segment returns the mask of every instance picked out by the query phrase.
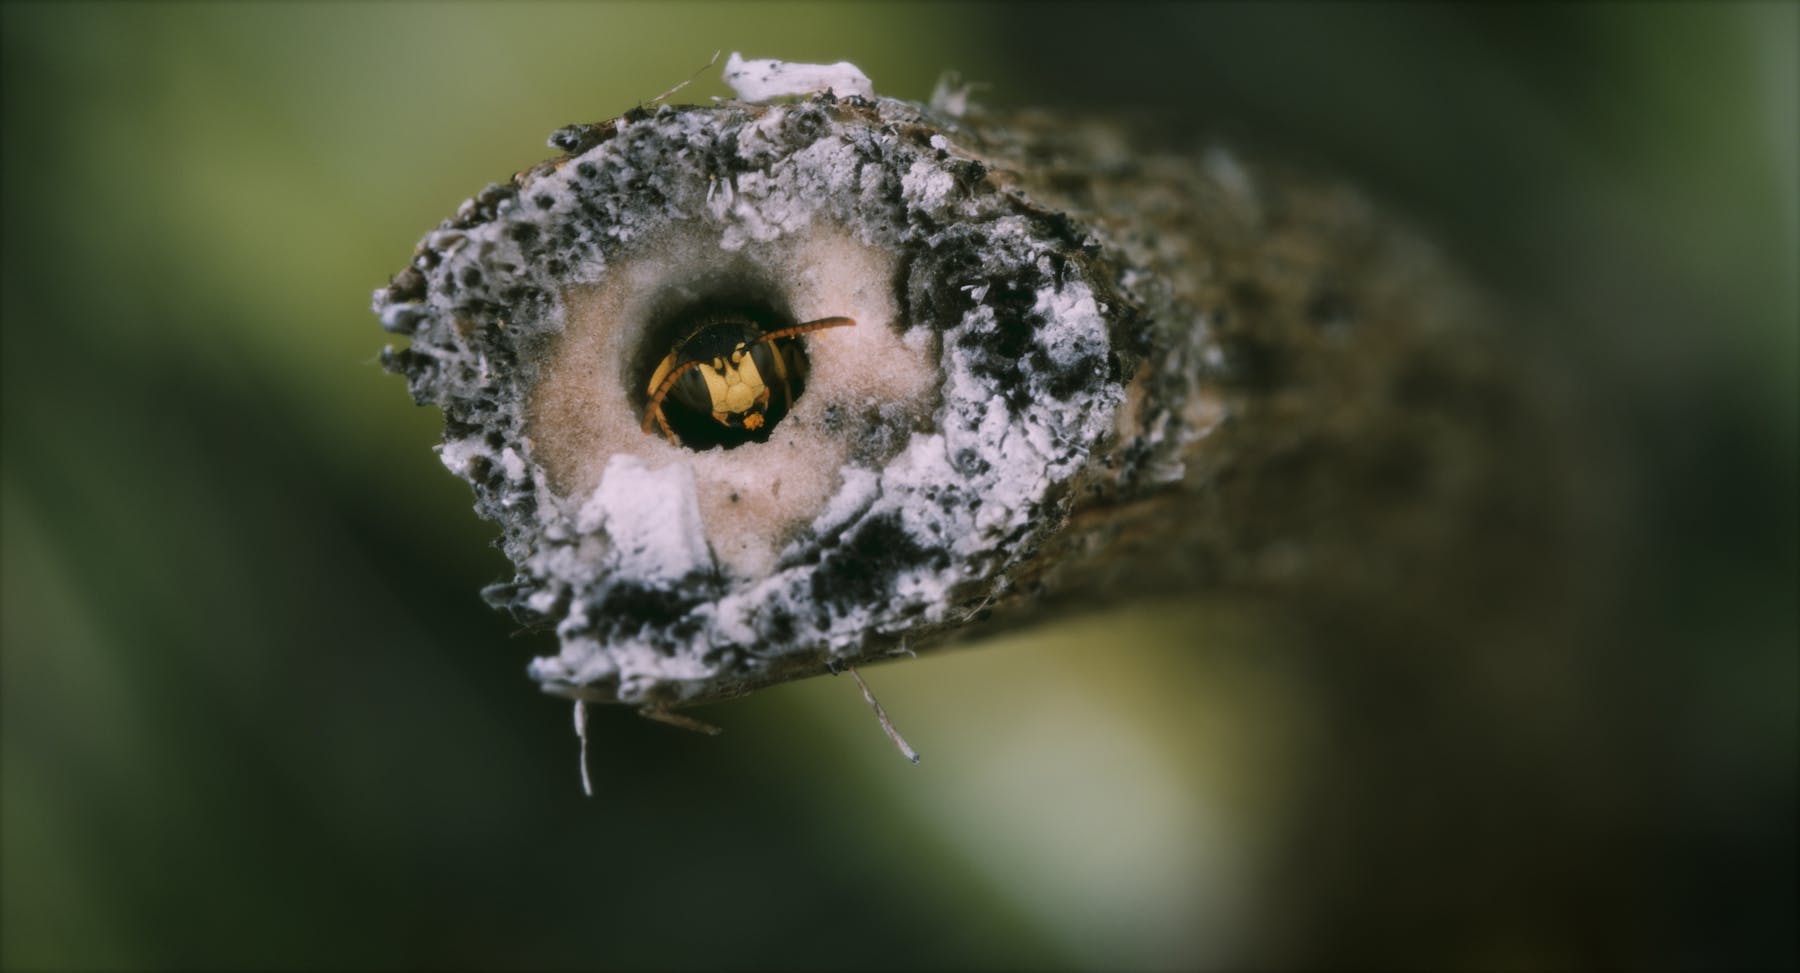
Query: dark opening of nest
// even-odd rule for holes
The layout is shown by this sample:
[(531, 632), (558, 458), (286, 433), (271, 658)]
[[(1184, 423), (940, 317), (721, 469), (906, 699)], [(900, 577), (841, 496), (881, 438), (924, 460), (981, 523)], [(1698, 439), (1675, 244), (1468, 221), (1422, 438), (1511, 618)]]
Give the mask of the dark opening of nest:
[[(741, 325), (745, 336), (772, 332), (794, 326), (796, 322), (780, 289), (745, 267), (688, 285), (668, 288), (650, 312), (644, 334), (628, 370), (634, 399), (651, 435), (664, 435), (660, 425), (650, 416), (651, 380), (666, 359), (672, 367), (681, 364), (684, 342), (688, 358), (698, 351), (710, 357), (719, 350), (708, 348), (706, 338), (721, 325)], [(801, 338), (782, 339), (780, 349), (767, 349), (783, 356), (784, 373), (763, 376), (772, 393), (753, 429), (717, 421), (711, 411), (671, 393), (660, 400), (661, 415), (678, 443), (692, 449), (731, 448), (750, 442), (765, 442), (803, 390), (808, 362)]]

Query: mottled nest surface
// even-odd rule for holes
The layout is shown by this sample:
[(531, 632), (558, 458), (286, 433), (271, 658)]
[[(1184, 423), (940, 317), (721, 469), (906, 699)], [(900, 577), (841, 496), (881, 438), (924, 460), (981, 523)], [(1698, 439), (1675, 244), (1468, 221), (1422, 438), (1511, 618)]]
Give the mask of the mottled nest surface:
[[(660, 108), (554, 134), (564, 155), (487, 188), (423, 241), (412, 264), (374, 297), (383, 326), (412, 340), (383, 359), (447, 419), (443, 463), (474, 486), (477, 511), (499, 523), (517, 578), (487, 590), (492, 603), (556, 628), (561, 651), (533, 662), (532, 675), (554, 693), (665, 709), (942, 642), (977, 617), (1028, 618), (1053, 594), (1103, 597), (1210, 582), (1328, 577), (1335, 586), (1396, 587), (1457, 539), (1457, 527), (1519, 498), (1501, 443), (1520, 433), (1475, 306), (1416, 238), (1389, 228), (1356, 193), (1248, 166), (1224, 148), (1146, 155), (1110, 127), (1029, 114), (997, 119), (882, 99), (821, 94), (782, 104)], [(772, 326), (842, 315), (858, 323), (802, 339), (810, 372), (790, 414), (754, 442), (697, 450), (645, 432), (645, 378), (686, 321), (722, 310), (746, 310)]]
[[(420, 400), (446, 412), (445, 464), (475, 486), (478, 511), (500, 523), (519, 577), (488, 592), (494, 603), (556, 624), (563, 652), (533, 665), (538, 679), (573, 696), (665, 705), (726, 694), (792, 672), (899, 650), (994, 595), (1008, 574), (1068, 513), (1067, 481), (1107, 431), (1136, 358), (1118, 332), (1126, 307), (1087, 266), (1095, 250), (1068, 221), (994, 185), (988, 164), (949, 144), (943, 122), (906, 103), (822, 95), (784, 106), (667, 107), (556, 135), (571, 154), (489, 188), (424, 240), (413, 265), (375, 298), (383, 324), (413, 341), (385, 358)], [(747, 303), (787, 321), (837, 313), (859, 318), (857, 327), (808, 339), (812, 373), (792, 413), (762, 442), (698, 451), (645, 434), (639, 375), (659, 350), (656, 320)]]

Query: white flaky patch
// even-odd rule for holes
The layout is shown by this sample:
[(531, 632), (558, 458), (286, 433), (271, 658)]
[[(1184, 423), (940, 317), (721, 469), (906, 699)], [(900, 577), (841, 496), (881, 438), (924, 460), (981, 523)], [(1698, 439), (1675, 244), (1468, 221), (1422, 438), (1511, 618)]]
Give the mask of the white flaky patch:
[(603, 532), (611, 543), (613, 569), (650, 582), (671, 582), (710, 567), (711, 561), (701, 523), (692, 470), (682, 463), (653, 470), (637, 457), (623, 452), (608, 459), (600, 483), (577, 514), (576, 528), (583, 533)]
[(840, 97), (851, 96), (873, 98), (872, 82), (861, 70), (849, 62), (826, 65), (786, 62), (772, 59), (744, 60), (737, 51), (728, 58), (722, 78), (741, 100), (759, 102), (776, 98), (830, 92)]

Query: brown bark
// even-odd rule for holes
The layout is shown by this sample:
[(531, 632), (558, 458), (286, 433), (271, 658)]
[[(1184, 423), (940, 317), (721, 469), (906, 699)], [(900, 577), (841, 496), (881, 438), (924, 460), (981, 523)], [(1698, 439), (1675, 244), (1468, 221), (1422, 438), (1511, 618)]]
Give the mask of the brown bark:
[[(492, 597), (525, 618), (559, 626), (563, 651), (533, 668), (550, 691), (659, 708), (689, 705), (1142, 594), (1224, 586), (1285, 596), (1307, 613), (1377, 631), (1469, 631), (1556, 591), (1570, 506), (1544, 393), (1491, 307), (1423, 242), (1354, 191), (1217, 146), (1152, 149), (1120, 125), (1039, 115), (957, 115), (898, 102), (819, 96), (785, 105), (666, 109), (557, 133), (568, 154), (491, 188), (422, 244), (418, 261), (375, 299), (385, 324), (414, 338), (388, 362), (448, 415), (446, 462), (475, 485), (479, 511), (501, 522), (520, 577)], [(899, 343), (855, 345), (839, 334), (813, 338), (812, 404), (766, 442), (684, 454), (633, 438), (643, 421), (639, 371), (667, 350), (655, 316), (680, 318), (685, 302), (751, 304), (776, 321), (807, 297), (808, 241), (824, 227), (876, 255), (820, 286), (891, 298), (893, 320), (859, 322), (858, 343), (885, 326)], [(642, 525), (647, 509), (599, 497), (615, 472), (593, 442), (622, 442), (658, 490), (697, 498), (653, 515), (697, 517), (704, 543)], [(731, 537), (738, 485), (803, 479), (813, 465), (822, 493), (759, 513), (766, 537)], [(843, 391), (917, 353), (935, 373), (932, 389), (902, 403)], [(583, 303), (619, 291), (614, 307), (659, 310), (605, 315), (600, 339), (578, 339)], [(552, 409), (532, 404), (551, 380), (603, 396)], [(739, 542), (764, 553), (727, 558), (723, 546)]]

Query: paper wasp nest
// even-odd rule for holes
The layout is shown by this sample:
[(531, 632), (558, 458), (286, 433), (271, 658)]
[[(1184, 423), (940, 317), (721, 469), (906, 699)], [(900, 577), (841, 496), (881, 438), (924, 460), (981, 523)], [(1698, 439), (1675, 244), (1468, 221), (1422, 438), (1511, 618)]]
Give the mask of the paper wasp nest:
[[(846, 94), (844, 84), (785, 103), (656, 108), (554, 134), (565, 155), (487, 188), (423, 241), (412, 264), (374, 297), (383, 327), (412, 339), (383, 360), (447, 418), (442, 462), (473, 485), (478, 512), (500, 524), (517, 579), (486, 592), (493, 604), (555, 625), (561, 649), (530, 669), (545, 688), (570, 697), (667, 709), (940, 642), (986, 609), (1016, 615), (1045, 595), (1282, 572), (1295, 546), (1256, 506), (1268, 454), (1373, 428), (1383, 440), (1356, 444), (1382, 455), (1406, 422), (1390, 423), (1389, 381), (1432, 352), (1427, 334), (1462, 322), (1421, 322), (1415, 304), (1447, 308), (1424, 250), (1376, 228), (1354, 195), (1259, 185), (1226, 152), (1140, 157), (1112, 129), (1032, 116), (992, 119), (877, 97)], [(671, 442), (649, 422), (650, 377), (687, 332), (720, 314), (751, 320), (765, 332), (831, 316), (856, 323), (783, 340), (798, 367), (791, 410), (753, 437), (722, 443)], [(1419, 425), (1410, 447), (1421, 455), (1458, 443)], [(1354, 330), (1381, 357), (1343, 353), (1344, 335)]]

